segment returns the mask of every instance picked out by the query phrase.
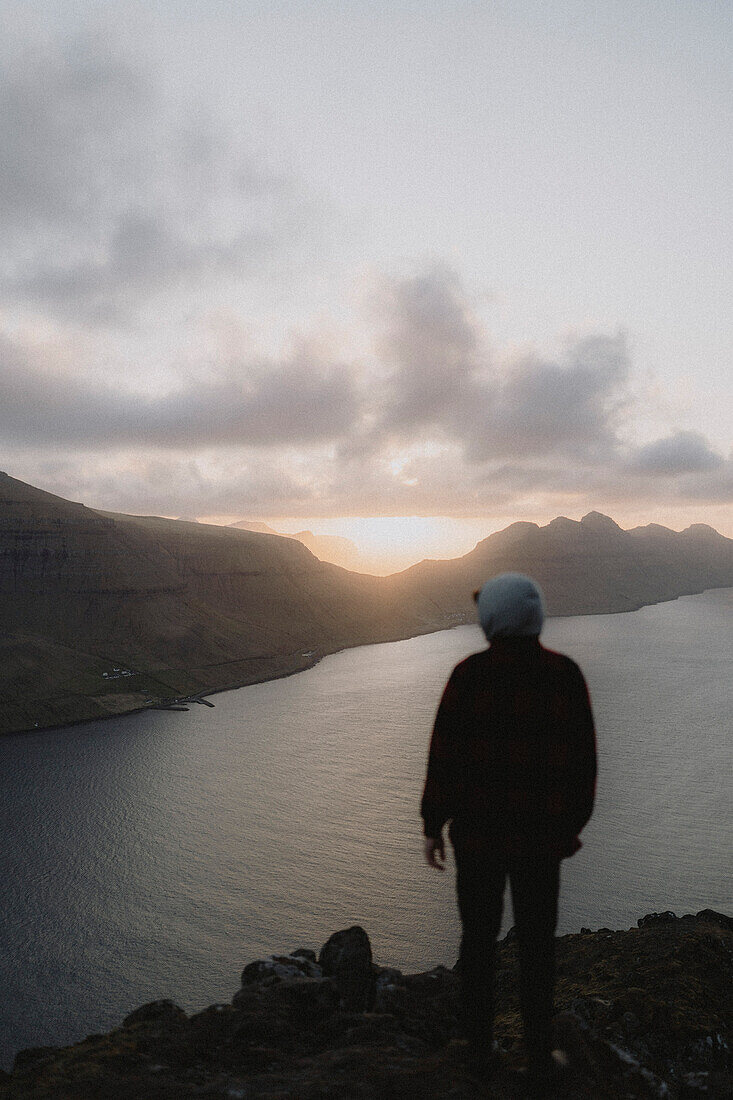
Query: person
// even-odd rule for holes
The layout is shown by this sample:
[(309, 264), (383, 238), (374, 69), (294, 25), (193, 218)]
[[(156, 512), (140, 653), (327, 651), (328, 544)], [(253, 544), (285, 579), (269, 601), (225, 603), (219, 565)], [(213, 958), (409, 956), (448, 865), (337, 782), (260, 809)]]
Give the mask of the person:
[(543, 597), (537, 584), (524, 574), (506, 573), (489, 580), (474, 596), (489, 646), (456, 665), (443, 692), (433, 729), (421, 807), (425, 838), (425, 857), (431, 868), (445, 869), (444, 826), (450, 821), (449, 835), (455, 855), (457, 899), (462, 926), (460, 973), (462, 1027), (475, 1068), (487, 1074), (496, 1066), (493, 1039), (495, 942), (500, 928), (506, 879), (510, 883), (520, 965), (520, 1003), (529, 1076), (540, 1087), (554, 1076), (563, 1055), (551, 1050), (554, 983), (554, 938), (557, 920), (560, 862), (581, 848), (578, 836), (592, 814), (596, 782), (596, 744), (591, 704), (583, 675), (574, 660), (546, 648), (538, 641), (544, 618)]

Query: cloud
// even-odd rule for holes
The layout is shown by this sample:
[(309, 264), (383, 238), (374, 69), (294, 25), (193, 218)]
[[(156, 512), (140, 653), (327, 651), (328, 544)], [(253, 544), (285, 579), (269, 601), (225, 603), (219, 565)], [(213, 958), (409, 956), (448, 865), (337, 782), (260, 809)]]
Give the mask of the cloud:
[(387, 398), (379, 426), (381, 434), (400, 433), (432, 424), (444, 423), (463, 396), (466, 387), (470, 385), (477, 366), (475, 357), (480, 339), (480, 329), (468, 306), (459, 279), (448, 269), (436, 268), (426, 274), (392, 282), (383, 289), (382, 309), (385, 332), (377, 343), (378, 355), (391, 370), (387, 386)]
[(349, 369), (337, 363), (323, 362), (303, 351), (276, 362), (241, 362), (199, 379), (185, 382), (161, 397), (132, 391), (119, 384), (61, 371), (54, 362), (39, 362), (37, 355), (6, 338), (0, 338), (0, 439), (16, 445), (62, 446), (79, 449), (164, 448), (208, 449), (216, 446), (265, 447), (288, 447), (317, 444), (339, 438), (353, 428), (359, 413), (357, 390)]
[(52, 489), (108, 508), (194, 515), (440, 514), (466, 516), (529, 509), (538, 499), (563, 512), (573, 499), (586, 509), (625, 501), (720, 502), (732, 498), (733, 468), (699, 433), (680, 430), (652, 443), (633, 446), (634, 407), (629, 395), (632, 367), (624, 335), (598, 333), (568, 342), (560, 355), (545, 355), (537, 350), (509, 357), (494, 352), (458, 278), (441, 268), (387, 284), (371, 326), (375, 355), (356, 361), (340, 356), (337, 341), (313, 338), (270, 358), (245, 350), (246, 331), (228, 330), (225, 355), (203, 342), (185, 364), (168, 362), (166, 389), (111, 363), (104, 374), (93, 362), (94, 344), (77, 359), (59, 343), (25, 345), (19, 337), (0, 337), (0, 434), (9, 470)]
[(218, 456), (213, 462), (185, 455), (140, 453), (133, 456), (121, 455), (110, 460), (109, 456), (88, 456), (81, 466), (72, 456), (32, 457), (21, 478), (48, 488), (59, 495), (101, 509), (126, 513), (197, 517), (212, 514), (231, 514), (241, 516), (268, 514), (273, 502), (290, 503), (304, 514), (316, 503), (307, 480), (287, 469), (284, 461), (274, 456), (265, 463), (251, 458)]
[(728, 504), (733, 503), (733, 458), (729, 457), (713, 467), (701, 473), (681, 477), (676, 484), (676, 493), (679, 498), (691, 500), (708, 501), (712, 503)]
[(598, 334), (580, 339), (569, 346), (558, 361), (528, 352), (502, 370), (488, 348), (486, 337), (456, 274), (439, 267), (422, 276), (394, 282), (383, 297), (384, 333), (376, 348), (388, 371), (382, 408), (372, 419), (367, 441), (373, 449), (380, 442), (423, 438), (426, 430), (437, 432), (440, 438), (460, 444), (468, 462), (478, 463), (515, 456), (563, 454), (580, 461), (594, 461), (617, 447), (617, 421), (626, 396), (629, 362), (625, 336)]
[(622, 335), (596, 335), (579, 340), (571, 345), (559, 361), (543, 358), (535, 354), (521, 357), (497, 385), (494, 400), (483, 408), (480, 402), (473, 402), (467, 414), (466, 454), (471, 461), (481, 461), (494, 457), (512, 457), (563, 454), (582, 462), (593, 461), (617, 448), (617, 423), (619, 410), (625, 399), (625, 387), (629, 370), (626, 342)]
[(159, 213), (127, 211), (119, 216), (109, 232), (105, 254), (102, 258), (86, 258), (78, 262), (64, 265), (39, 261), (28, 271), (19, 270), (11, 282), (0, 285), (19, 299), (42, 304), (61, 314), (69, 314), (89, 322), (106, 324), (125, 320), (152, 291), (174, 291), (183, 284), (196, 280), (198, 284), (221, 275), (244, 273), (253, 257), (264, 254), (273, 243), (272, 235), (264, 232), (246, 231), (226, 241), (190, 241), (171, 229)]
[(55, 44), (7, 65), (0, 83), (0, 212), (4, 226), (5, 259), (0, 270), (0, 292), (7, 300), (87, 323), (123, 323), (145, 305), (151, 294), (176, 292), (179, 288), (265, 271), (279, 245), (298, 236), (304, 217), (304, 205), (291, 186), (247, 147), (244, 124), (237, 135), (224, 128), (203, 105), (168, 101), (150, 65), (116, 54), (106, 42), (79, 38)]
[(108, 53), (93, 51), (90, 44), (76, 39), (30, 56), (26, 53), (3, 65), (4, 76), (0, 84), (0, 169), (4, 183), (0, 197), (0, 209), (7, 232), (24, 237), (38, 227), (79, 226), (99, 213), (101, 204), (109, 203), (108, 187), (117, 196), (116, 178), (129, 176), (127, 140), (133, 127), (145, 132), (145, 117), (152, 104), (152, 90), (142, 70)]
[(721, 504), (733, 502), (733, 456), (726, 457), (714, 450), (703, 434), (688, 430), (679, 430), (665, 437), (631, 450), (620, 473), (628, 477), (627, 492), (643, 494), (647, 485), (660, 498), (676, 501), (682, 500)]
[(640, 447), (632, 455), (629, 462), (629, 470), (634, 473), (660, 477), (675, 477), (679, 475), (711, 471), (723, 465), (724, 461), (723, 457), (713, 451), (702, 434), (692, 431), (678, 431), (671, 435)]

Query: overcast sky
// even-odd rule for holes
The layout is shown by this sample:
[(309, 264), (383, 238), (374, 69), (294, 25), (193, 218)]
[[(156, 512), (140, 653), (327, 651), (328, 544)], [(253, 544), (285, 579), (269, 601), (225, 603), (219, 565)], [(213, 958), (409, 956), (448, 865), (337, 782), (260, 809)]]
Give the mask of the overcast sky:
[(455, 530), (486, 532), (511, 521), (604, 510), (626, 525), (653, 520), (677, 527), (704, 520), (733, 535), (731, 438), (732, 6), (728, 0), (496, 0), (236, 1), (1, 2), (0, 89), (0, 437), (5, 470), (53, 492), (112, 510), (231, 519), (256, 518), (349, 533), (352, 516), (452, 517)]

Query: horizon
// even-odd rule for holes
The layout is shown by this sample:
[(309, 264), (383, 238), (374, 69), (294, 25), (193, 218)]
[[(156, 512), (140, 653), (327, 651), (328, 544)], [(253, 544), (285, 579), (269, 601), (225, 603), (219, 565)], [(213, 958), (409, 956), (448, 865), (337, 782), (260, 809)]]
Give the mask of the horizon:
[[(692, 519), (680, 524), (674, 515), (671, 522), (639, 515), (622, 521), (600, 508), (575, 510), (574, 514), (541, 515), (537, 518), (502, 517), (498, 519), (462, 518), (443, 516), (346, 517), (332, 518), (265, 517), (262, 521), (282, 534), (291, 535), (305, 530), (315, 535), (335, 536), (352, 540), (364, 563), (347, 566), (358, 572), (376, 572), (384, 575), (407, 568), (426, 558), (449, 559), (460, 557), (470, 552), (480, 541), (518, 522), (529, 522), (541, 527), (563, 517), (579, 523), (590, 511), (607, 515), (624, 530), (655, 524), (676, 532), (705, 521)], [(238, 522), (227, 517), (201, 517), (197, 522), (228, 526)], [(733, 519), (727, 531), (707, 523), (725, 537), (733, 537)]]
[(244, 519), (351, 538), (370, 561), (401, 568), (422, 556), (455, 556), (508, 523), (604, 512), (626, 528), (654, 521), (677, 531), (699, 521), (733, 536), (733, 463), (730, 424), (733, 319), (723, 277), (731, 250), (730, 188), (730, 24), (720, 12), (682, 0), (673, 9), (611, 0), (600, 13), (578, 0), (500, 2), (487, 8), (452, 0), (438, 10), (379, 2), (356, 14), (319, 0), (305, 9), (288, 0), (226, 8), (205, 0), (193, 11), (176, 0), (54, 3), (0, 0), (7, 35), (0, 47), (0, 156), (6, 257), (0, 269), (0, 441), (14, 477), (98, 509), (232, 523)]
[[(385, 576), (405, 569), (425, 559), (444, 560), (459, 558), (472, 551), (479, 542), (517, 522), (535, 523), (540, 528), (562, 518), (580, 523), (590, 512), (606, 516), (624, 530), (656, 524), (677, 533), (703, 521), (694, 520), (682, 526), (645, 516), (637, 516), (631, 521), (624, 522), (598, 508), (572, 515), (562, 514), (531, 519), (503, 516), (503, 522), (489, 521), (474, 517), (423, 516), (361, 517), (295, 517), (271, 516), (254, 520), (248, 517), (212, 516), (179, 516), (164, 512), (156, 513), (160, 518), (225, 527), (248, 523), (262, 523), (278, 534), (289, 536), (305, 533), (317, 536), (335, 536), (349, 541), (353, 547), (353, 554), (347, 549), (339, 552), (328, 547), (312, 548), (316, 556), (356, 572)], [(726, 537), (733, 537), (728, 532), (707, 524)], [(148, 515), (152, 513), (119, 512), (126, 515)], [(34, 487), (48, 492), (52, 491), (40, 485)], [(102, 511), (120, 512), (116, 509), (98, 509)], [(78, 501), (91, 507), (87, 501)]]

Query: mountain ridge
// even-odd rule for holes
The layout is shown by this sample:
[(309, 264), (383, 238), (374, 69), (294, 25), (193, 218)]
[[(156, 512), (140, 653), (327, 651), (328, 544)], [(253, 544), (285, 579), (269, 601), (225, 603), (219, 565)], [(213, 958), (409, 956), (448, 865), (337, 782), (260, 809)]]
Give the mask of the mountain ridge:
[(322, 561), (293, 537), (149, 516), (134, 516), (96, 510), (6, 476), (0, 478), (0, 732), (31, 730), (123, 713), (179, 698), (231, 688), (304, 670), (325, 654), (352, 646), (395, 640), (475, 621), (472, 593), (489, 575), (508, 570), (531, 573), (543, 587), (550, 615), (614, 613), (710, 588), (733, 585), (733, 541), (700, 524), (680, 533), (646, 528), (624, 531), (603, 513), (590, 513), (579, 522), (561, 517), (544, 527), (521, 522), (488, 536), (463, 558), (423, 561), (387, 578), (355, 573)]
[(230, 524), (229, 527), (263, 533), (275, 534), (294, 539), (302, 543), (320, 560), (341, 566), (354, 571), (369, 572), (359, 568), (362, 563), (362, 557), (355, 543), (347, 538), (335, 535), (317, 535), (309, 530), (303, 530), (293, 533), (279, 532), (268, 524), (261, 521), (240, 520)]

